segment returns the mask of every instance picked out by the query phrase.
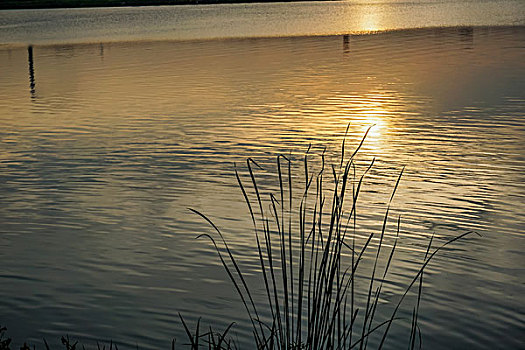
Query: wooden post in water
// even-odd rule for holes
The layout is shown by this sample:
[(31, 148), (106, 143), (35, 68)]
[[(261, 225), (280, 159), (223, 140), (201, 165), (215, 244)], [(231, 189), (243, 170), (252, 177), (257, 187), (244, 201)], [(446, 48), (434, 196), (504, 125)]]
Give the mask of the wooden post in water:
[(28, 47), (28, 57), (29, 73), (30, 89), (31, 99), (35, 98), (35, 86), (34, 67), (33, 52), (33, 48), (30, 44)]

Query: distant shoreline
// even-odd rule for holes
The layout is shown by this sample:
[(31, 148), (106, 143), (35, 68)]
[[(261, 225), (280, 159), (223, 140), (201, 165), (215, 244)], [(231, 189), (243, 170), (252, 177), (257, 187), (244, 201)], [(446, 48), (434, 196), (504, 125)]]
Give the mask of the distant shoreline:
[(77, 8), (100, 7), (114, 7), (137, 6), (150, 6), (173, 5), (186, 5), (211, 4), (253, 3), (284, 2), (302, 1), (306, 0), (5, 0), (0, 2), (0, 10), (17, 9), (40, 9), (63, 8)]

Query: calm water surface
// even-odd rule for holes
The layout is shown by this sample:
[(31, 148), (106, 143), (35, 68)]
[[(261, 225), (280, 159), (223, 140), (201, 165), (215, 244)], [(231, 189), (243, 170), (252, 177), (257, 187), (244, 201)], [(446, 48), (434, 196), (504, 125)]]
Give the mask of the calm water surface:
[[(211, 216), (224, 231), (252, 283), (257, 283), (254, 239), (247, 210), (233, 175), (233, 162), (241, 164), (250, 156), (265, 168), (258, 172), (263, 193), (276, 190), (275, 155), (286, 152), (296, 162), (296, 193), (302, 187), (300, 159), (311, 143), (313, 167), (325, 146), (328, 159), (336, 159), (347, 123), (351, 124), (348, 143), (355, 148), (367, 127), (375, 123), (358, 159), (358, 173), (376, 156), (376, 163), (364, 185), (358, 225), (359, 238), (379, 229), (387, 202), (401, 168), (407, 166), (392, 209), (392, 216), (402, 215), (401, 246), (382, 303), (395, 302), (422, 260), (430, 235), (435, 234), (438, 242), (473, 229), (483, 235), (455, 244), (429, 265), (420, 316), (425, 348), (455, 348), (518, 349), (523, 347), (524, 322), (525, 242), (523, 233), (525, 204), (525, 26), (403, 30), (380, 34), (186, 41), (138, 41), (114, 42), (113, 31), (100, 43), (75, 44), (66, 30), (55, 44), (28, 46), (35, 33), (1, 28), (4, 46), (0, 51), (0, 323), (8, 325), (10, 336), (39, 343), (42, 337), (55, 344), (64, 333), (87, 342), (114, 339), (124, 346), (152, 349), (168, 346), (171, 338), (185, 339), (176, 313), (181, 312), (191, 323), (199, 317), (223, 330), (233, 320), (240, 344), (248, 345), (249, 333), (244, 312), (209, 242), (193, 238), (210, 229), (186, 208), (193, 207)], [(391, 349), (406, 345), (410, 320), (402, 320), (392, 334)], [(185, 11), (211, 11), (217, 7), (187, 7)], [(0, 18), (17, 18), (16, 11), (0, 13)], [(395, 231), (392, 223), (387, 239), (390, 243)], [(97, 37), (90, 30), (81, 40)], [(33, 10), (19, 14), (33, 17)], [(87, 11), (118, 11), (111, 8)], [(125, 14), (138, 9), (123, 9)]]
[(521, 0), (351, 0), (347, 1), (317, 1), (281, 3), (228, 4), (199, 6), (173, 6), (73, 9), (27, 10), (0, 11), (0, 44), (38, 44), (106, 42), (112, 41), (166, 40), (283, 36), (326, 35), (428, 27), (525, 25), (525, 2)]

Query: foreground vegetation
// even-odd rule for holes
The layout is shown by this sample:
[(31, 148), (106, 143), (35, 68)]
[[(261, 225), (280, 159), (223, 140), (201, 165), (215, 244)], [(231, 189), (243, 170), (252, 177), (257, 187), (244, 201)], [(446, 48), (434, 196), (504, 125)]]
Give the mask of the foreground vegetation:
[[(426, 246), (420, 267), (394, 302), (387, 303), (382, 295), (388, 284), (389, 272), (396, 259), (401, 220), (399, 216), (393, 220), (389, 218), (390, 209), (403, 174), (401, 169), (388, 200), (382, 222), (378, 223), (379, 231), (362, 236), (356, 234), (357, 211), (362, 186), (365, 178), (374, 165), (374, 159), (359, 175), (355, 160), (357, 154), (366, 138), (367, 131), (357, 148), (347, 157), (343, 140), (340, 160), (330, 167), (326, 167), (324, 151), (320, 156), (320, 166), (313, 171), (310, 167), (311, 154), (309, 149), (302, 160), (304, 171), (300, 181), (304, 185), (299, 193), (294, 192), (296, 178), (292, 173), (292, 159), (283, 155), (276, 156), (276, 169), (277, 193), (268, 193), (259, 186), (255, 169), (260, 167), (253, 159), (247, 159), (244, 175), (236, 167), (235, 174), (252, 222), (260, 282), (264, 291), (262, 296), (249, 282), (224, 235), (210, 218), (196, 210), (190, 209), (206, 221), (215, 232), (198, 236), (209, 239), (238, 295), (249, 319), (254, 349), (299, 349), (320, 350), (382, 348), (388, 343), (390, 330), (395, 322), (401, 319), (401, 308), (410, 298), (410, 326), (407, 331), (405, 348), (412, 349), (421, 347), (422, 337), (418, 320), (425, 268), (441, 249), (472, 233), (468, 232), (446, 240), (435, 248), (433, 235)], [(238, 347), (230, 335), (234, 322), (220, 333), (210, 328), (202, 332), (199, 319), (194, 327), (189, 326), (183, 317), (179, 315), (187, 337), (183, 346), (193, 349), (230, 349)], [(74, 350), (78, 345), (62, 337), (62, 343), (67, 350)], [(0, 338), (0, 350), (9, 350), (10, 339)], [(394, 230), (387, 229), (394, 220)], [(172, 340), (171, 349), (177, 344)], [(24, 345), (23, 350), (30, 349)]]
[[(252, 290), (220, 229), (204, 214), (193, 210), (213, 227), (216, 235), (203, 234), (213, 243), (222, 264), (241, 299), (252, 326), (253, 341), (256, 349), (366, 349), (374, 336), (373, 347), (381, 349), (385, 346), (393, 323), (400, 318), (400, 309), (412, 288), (417, 286), (413, 300), (411, 325), (407, 339), (409, 350), (421, 345), (421, 333), (418, 321), (424, 270), (437, 253), (446, 246), (470, 234), (466, 232), (433, 248), (433, 236), (429, 241), (418, 271), (409, 282), (404, 292), (393, 305), (381, 303), (380, 300), (397, 247), (400, 229), (400, 216), (396, 220), (393, 234), (387, 233), (390, 208), (404, 170), (400, 172), (387, 204), (380, 231), (361, 238), (356, 235), (357, 205), (364, 179), (374, 164), (375, 158), (358, 177), (355, 159), (368, 133), (369, 128), (358, 147), (347, 157), (343, 140), (341, 156), (337, 163), (326, 168), (324, 151), (320, 156), (320, 169), (312, 171), (309, 165), (309, 149), (303, 158), (304, 174), (302, 192), (294, 196), (291, 160), (282, 154), (276, 158), (278, 193), (263, 193), (260, 189), (253, 169), (259, 167), (255, 161), (248, 159), (246, 166), (249, 186), (245, 186), (236, 168), (235, 174), (251, 217), (259, 264), (259, 270), (265, 291), (265, 302), (257, 303)], [(199, 348), (199, 323), (192, 333), (182, 320), (193, 349)], [(356, 286), (358, 280), (364, 283), (366, 292), (364, 298)], [(267, 321), (260, 315), (270, 309), (271, 318)], [(385, 319), (377, 319), (386, 312), (391, 314)], [(386, 244), (387, 235), (394, 238), (390, 244)], [(364, 259), (368, 266), (362, 267)]]
[(171, 5), (184, 5), (207, 4), (234, 3), (274, 2), (285, 2), (298, 1), (296, 0), (2, 0), (0, 3), (0, 9), (26, 9), (49, 8), (71, 8), (94, 7), (110, 7), (133, 6), (148, 6)]

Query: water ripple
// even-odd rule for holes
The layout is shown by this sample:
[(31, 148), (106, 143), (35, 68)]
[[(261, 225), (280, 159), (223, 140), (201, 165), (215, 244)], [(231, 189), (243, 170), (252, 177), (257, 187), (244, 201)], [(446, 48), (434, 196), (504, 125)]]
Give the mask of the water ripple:
[[(207, 213), (223, 229), (250, 281), (257, 285), (257, 264), (249, 217), (233, 175), (233, 163), (237, 163), (243, 180), (247, 175), (243, 162), (250, 155), (265, 169), (258, 174), (262, 192), (276, 191), (275, 156), (282, 152), (295, 161), (296, 194), (301, 187), (301, 157), (311, 143), (311, 165), (316, 167), (325, 146), (327, 161), (336, 161), (346, 125), (350, 124), (347, 148), (355, 148), (367, 127), (374, 125), (356, 161), (360, 173), (376, 156), (376, 164), (364, 181), (356, 238), (361, 245), (371, 232), (379, 232), (390, 192), (403, 165), (407, 167), (392, 208), (392, 216), (402, 215), (400, 248), (381, 303), (395, 300), (422, 261), (430, 236), (435, 235), (436, 244), (471, 229), (483, 237), (456, 244), (429, 266), (422, 325), (427, 347), (444, 348), (451, 342), (462, 348), (515, 348), (524, 326), (522, 317), (524, 228), (524, 165), (525, 97), (523, 52), (524, 28), (463, 28), (411, 30), (369, 35), (222, 40), (201, 42), (136, 42), (32, 47), (30, 65), (28, 48), (0, 48), (0, 66), (7, 67), (0, 83), (0, 234), (0, 257), (3, 265), (0, 307), (4, 320), (19, 338), (52, 340), (67, 333), (93, 342), (97, 339), (120, 339), (124, 344), (149, 349), (163, 347), (172, 336), (184, 337), (175, 320), (178, 311), (194, 322), (199, 315), (222, 329), (235, 320), (241, 343), (249, 338), (249, 330), (243, 326), (244, 314), (208, 240), (194, 238), (210, 230), (187, 207)], [(385, 245), (391, 247), (395, 233), (393, 221), (388, 227)], [(394, 335), (394, 345), (407, 341)], [(505, 329), (505, 340), (497, 335)]]

